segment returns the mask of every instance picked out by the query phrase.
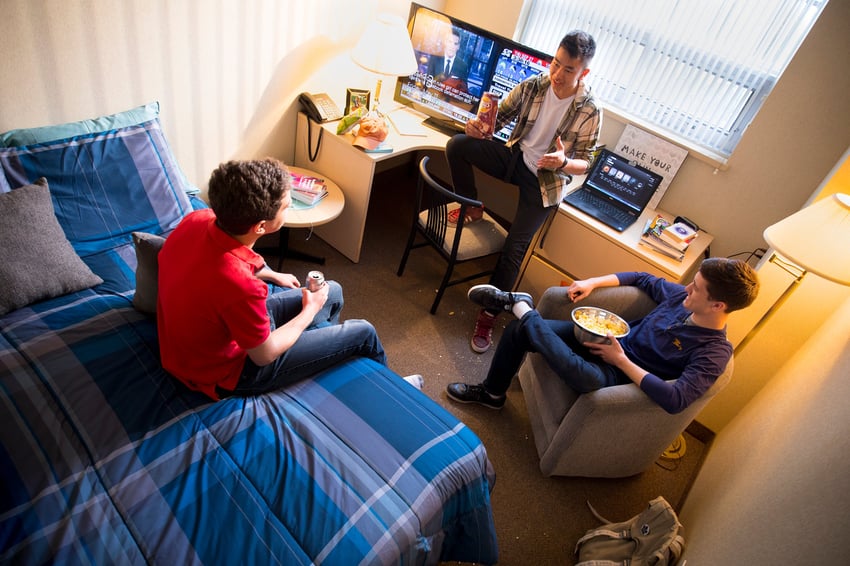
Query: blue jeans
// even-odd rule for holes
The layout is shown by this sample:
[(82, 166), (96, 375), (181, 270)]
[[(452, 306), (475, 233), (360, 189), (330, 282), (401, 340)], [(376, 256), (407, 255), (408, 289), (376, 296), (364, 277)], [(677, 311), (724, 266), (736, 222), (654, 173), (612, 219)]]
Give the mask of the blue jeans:
[[(237, 387), (232, 391), (218, 389), (219, 396), (224, 397), (232, 395), (245, 396), (258, 394), (278, 389), (288, 384), (307, 378), (348, 358), (356, 356), (368, 357), (386, 366), (387, 360), (383, 347), (372, 324), (365, 320), (355, 319), (339, 323), (339, 316), (344, 302), (341, 285), (334, 281), (326, 281), (330, 287), (328, 299), (322, 309), (294, 344), (273, 362), (265, 366), (257, 366), (250, 358), (246, 359)], [(298, 315), (302, 308), (302, 293), (300, 289), (276, 288), (267, 300), (271, 331)]]
[(517, 279), (521, 263), (532, 239), (552, 209), (543, 207), (540, 185), (536, 174), (529, 170), (522, 158), (522, 153), (517, 143), (510, 148), (494, 140), (482, 140), (459, 134), (452, 137), (447, 143), (446, 154), (455, 191), (462, 196), (477, 199), (477, 189), (475, 185), (474, 168), (518, 187), (518, 206), (505, 243), (489, 283), (504, 291), (512, 290)]
[(572, 321), (543, 319), (537, 311), (530, 311), (520, 319), (511, 321), (506, 328), (498, 344), (486, 378), (483, 383), (487, 391), (495, 395), (505, 394), (510, 385), (511, 381), (518, 371), (527, 351), (541, 354), (553, 371), (571, 388), (578, 393), (584, 393), (627, 382), (627, 378), (614, 367), (602, 361), (575, 339)]

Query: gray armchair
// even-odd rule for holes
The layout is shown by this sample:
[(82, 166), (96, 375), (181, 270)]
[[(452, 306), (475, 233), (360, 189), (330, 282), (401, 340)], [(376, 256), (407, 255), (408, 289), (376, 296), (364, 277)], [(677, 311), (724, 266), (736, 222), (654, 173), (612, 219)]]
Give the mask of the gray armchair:
[[(725, 371), (706, 394), (681, 413), (671, 415), (662, 409), (633, 384), (608, 387), (586, 394), (577, 394), (558, 377), (539, 354), (528, 354), (519, 372), (519, 378), (525, 397), (536, 446), (540, 459), (540, 469), (545, 476), (626, 477), (645, 471), (664, 452), (685, 429), (710, 399), (730, 381), (733, 364), (731, 359)], [(634, 287), (598, 288), (579, 304), (598, 306), (616, 312), (628, 320), (635, 320), (656, 306), (649, 296)], [(563, 287), (552, 287), (543, 294), (537, 307), (543, 318), (569, 319), (573, 304)]]

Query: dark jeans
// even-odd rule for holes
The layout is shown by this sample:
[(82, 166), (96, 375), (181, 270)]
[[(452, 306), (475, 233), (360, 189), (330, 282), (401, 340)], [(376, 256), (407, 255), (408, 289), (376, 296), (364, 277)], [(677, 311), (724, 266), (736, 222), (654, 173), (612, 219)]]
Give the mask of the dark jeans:
[(518, 371), (527, 351), (541, 354), (552, 369), (570, 388), (579, 393), (583, 393), (625, 382), (624, 377), (617, 369), (603, 362), (575, 339), (572, 321), (543, 319), (537, 311), (530, 311), (521, 319), (512, 321), (506, 328), (498, 344), (486, 378), (483, 383), (487, 391), (495, 395), (504, 394), (509, 388), (511, 381)]
[[(386, 366), (387, 360), (383, 347), (372, 324), (365, 320), (354, 319), (339, 323), (339, 316), (343, 303), (341, 286), (333, 281), (327, 281), (331, 288), (327, 302), (308, 327), (291, 347), (270, 364), (260, 367), (247, 358), (236, 389), (232, 391), (218, 389), (219, 396), (223, 398), (231, 395), (246, 396), (268, 392), (311, 376), (348, 358), (356, 356), (368, 357)], [(301, 311), (302, 306), (301, 289), (281, 289), (270, 295), (267, 300), (271, 330), (289, 321)]]
[(460, 134), (450, 139), (446, 147), (446, 154), (455, 190), (459, 195), (478, 199), (473, 167), (483, 172), (517, 186), (519, 191), (518, 205), (516, 213), (490, 283), (503, 291), (510, 291), (516, 282), (520, 266), (531, 241), (551, 210), (543, 207), (539, 182), (536, 174), (532, 173), (523, 162), (522, 153), (517, 144), (509, 148), (494, 140), (481, 140)]

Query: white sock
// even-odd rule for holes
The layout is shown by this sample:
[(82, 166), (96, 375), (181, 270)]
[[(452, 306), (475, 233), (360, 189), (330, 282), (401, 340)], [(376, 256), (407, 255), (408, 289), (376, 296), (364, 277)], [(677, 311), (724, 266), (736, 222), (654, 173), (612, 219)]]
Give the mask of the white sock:
[(512, 312), (517, 319), (520, 319), (528, 312), (534, 309), (526, 302), (524, 301), (518, 301), (512, 305)]
[(413, 374), (408, 376), (402, 377), (405, 381), (413, 386), (417, 389), (421, 390), (424, 385), (424, 380), (422, 376), (418, 374)]

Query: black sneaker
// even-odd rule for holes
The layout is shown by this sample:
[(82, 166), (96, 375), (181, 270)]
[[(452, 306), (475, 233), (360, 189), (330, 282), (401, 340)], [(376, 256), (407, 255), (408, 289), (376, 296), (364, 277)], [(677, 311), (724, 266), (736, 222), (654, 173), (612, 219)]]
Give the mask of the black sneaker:
[(472, 286), (468, 292), (468, 297), (470, 301), (488, 310), (495, 311), (509, 311), (516, 302), (525, 302), (533, 308), (533, 298), (528, 293), (518, 292), (505, 292), (492, 285), (486, 284)]
[(488, 393), (482, 385), (473, 385), (462, 383), (452, 383), (447, 386), (447, 395), (452, 399), (458, 402), (479, 404), (485, 407), (498, 410), (504, 406), (506, 399), (506, 395), (495, 396)]

